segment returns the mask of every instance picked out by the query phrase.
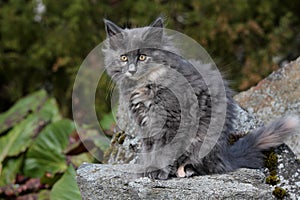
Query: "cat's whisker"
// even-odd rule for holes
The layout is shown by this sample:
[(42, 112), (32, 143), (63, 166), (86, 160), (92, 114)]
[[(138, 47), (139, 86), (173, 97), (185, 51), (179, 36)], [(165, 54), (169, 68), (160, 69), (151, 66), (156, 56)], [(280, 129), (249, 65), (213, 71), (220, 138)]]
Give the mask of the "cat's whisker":
[(114, 89), (116, 86), (114, 82), (115, 81), (117, 82), (119, 78), (120, 80), (120, 78), (116, 76), (119, 74), (114, 74), (109, 81), (108, 86), (108, 87), (105, 99), (107, 100), (109, 95), (110, 97), (111, 95), (112, 94)]
[(107, 100), (109, 95), (111, 94), (111, 89), (112, 85), (111, 87), (112, 81), (111, 79), (108, 84), (108, 89), (107, 87), (105, 99)]

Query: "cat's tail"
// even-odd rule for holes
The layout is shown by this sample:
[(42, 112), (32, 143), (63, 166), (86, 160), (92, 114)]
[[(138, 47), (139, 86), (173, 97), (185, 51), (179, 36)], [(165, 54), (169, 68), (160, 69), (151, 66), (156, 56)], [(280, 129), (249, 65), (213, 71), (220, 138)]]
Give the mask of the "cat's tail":
[(251, 168), (258, 168), (263, 167), (264, 163), (263, 158), (263, 152), (268, 150), (274, 147), (281, 145), (287, 137), (299, 131), (300, 133), (300, 121), (299, 117), (295, 116), (287, 116), (279, 119), (273, 122), (266, 126), (257, 129), (252, 132), (241, 138), (230, 147), (229, 152), (229, 160), (232, 165), (233, 169), (242, 168), (240, 167)]

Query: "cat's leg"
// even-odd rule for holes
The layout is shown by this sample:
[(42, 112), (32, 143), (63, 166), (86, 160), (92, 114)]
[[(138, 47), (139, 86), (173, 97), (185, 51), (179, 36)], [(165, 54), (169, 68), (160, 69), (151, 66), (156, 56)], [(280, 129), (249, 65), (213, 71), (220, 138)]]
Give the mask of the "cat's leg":
[(159, 169), (155, 167), (147, 167), (145, 171), (145, 174), (144, 175), (149, 178), (154, 179), (165, 180), (169, 178), (170, 176), (170, 171), (169, 167), (163, 168), (164, 169)]

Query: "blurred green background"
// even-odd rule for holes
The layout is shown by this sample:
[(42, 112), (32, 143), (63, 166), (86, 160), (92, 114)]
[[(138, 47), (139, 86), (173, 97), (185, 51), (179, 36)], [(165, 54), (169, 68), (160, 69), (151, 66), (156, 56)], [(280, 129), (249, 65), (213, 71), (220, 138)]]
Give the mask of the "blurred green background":
[[(300, 55), (300, 1), (288, 0), (284, 1), (274, 0), (270, 1), (252, 0), (187, 0), (183, 1), (151, 0), (101, 0), (0, 0), (0, 114), (0, 163), (0, 198), (14, 198), (23, 195), (24, 198), (53, 199), (81, 199), (75, 180), (75, 170), (83, 161), (94, 162), (94, 158), (87, 152), (77, 134), (72, 121), (72, 111), (71, 95), (76, 74), (82, 62), (89, 52), (106, 38), (103, 18), (109, 19), (122, 27), (135, 27), (148, 25), (158, 16), (165, 16), (167, 28), (182, 32), (199, 42), (208, 52), (230, 82), (235, 91), (243, 91), (254, 85), (272, 72)], [(112, 117), (107, 93), (99, 92), (96, 96), (96, 111), (103, 129), (111, 129)], [(94, 151), (102, 157), (109, 144), (105, 144), (87, 139), (93, 146)], [(107, 91), (110, 82), (105, 78), (98, 85), (100, 91)], [(98, 133), (93, 130), (86, 130), (90, 137)], [(32, 182), (37, 184), (31, 189)], [(70, 186), (62, 189), (61, 185)], [(65, 191), (70, 191), (67, 196)]]
[[(208, 52), (221, 69), (232, 82), (232, 87), (237, 91), (245, 90), (279, 67), (284, 61), (293, 59), (299, 56), (300, 48), (300, 1), (288, 0), (283, 2), (278, 0), (267, 1), (255, 0), (244, 1), (238, 0), (189, 0), (183, 1), (149, 0), (138, 1), (132, 0), (123, 1), (117, 0), (66, 0), (62, 1), (54, 0), (1, 0), (0, 11), (0, 111), (5, 111), (17, 100), (23, 96), (39, 89), (44, 88), (57, 99), (63, 115), (71, 117), (71, 95), (74, 80), (78, 69), (83, 60), (94, 47), (105, 39), (105, 32), (102, 18), (108, 18), (123, 27), (146, 26), (161, 14), (166, 17), (167, 28), (179, 31), (191, 37), (200, 43)], [(101, 113), (110, 112), (105, 103), (97, 103), (97, 110)], [(97, 99), (106, 99), (101, 96)], [(102, 83), (102, 87), (108, 86)]]

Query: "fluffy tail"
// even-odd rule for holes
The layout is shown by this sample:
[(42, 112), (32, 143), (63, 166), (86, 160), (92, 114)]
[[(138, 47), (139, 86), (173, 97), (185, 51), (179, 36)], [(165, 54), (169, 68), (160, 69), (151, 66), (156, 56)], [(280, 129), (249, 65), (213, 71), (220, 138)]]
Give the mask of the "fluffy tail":
[(249, 168), (259, 168), (264, 166), (263, 157), (263, 151), (269, 150), (270, 148), (278, 146), (282, 144), (287, 137), (299, 131), (300, 133), (300, 119), (296, 116), (290, 116), (284, 117), (279, 119), (264, 127), (255, 130), (251, 133), (248, 134), (244, 137), (240, 139), (230, 147), (229, 152), (229, 159), (232, 165), (233, 169), (244, 167)]

